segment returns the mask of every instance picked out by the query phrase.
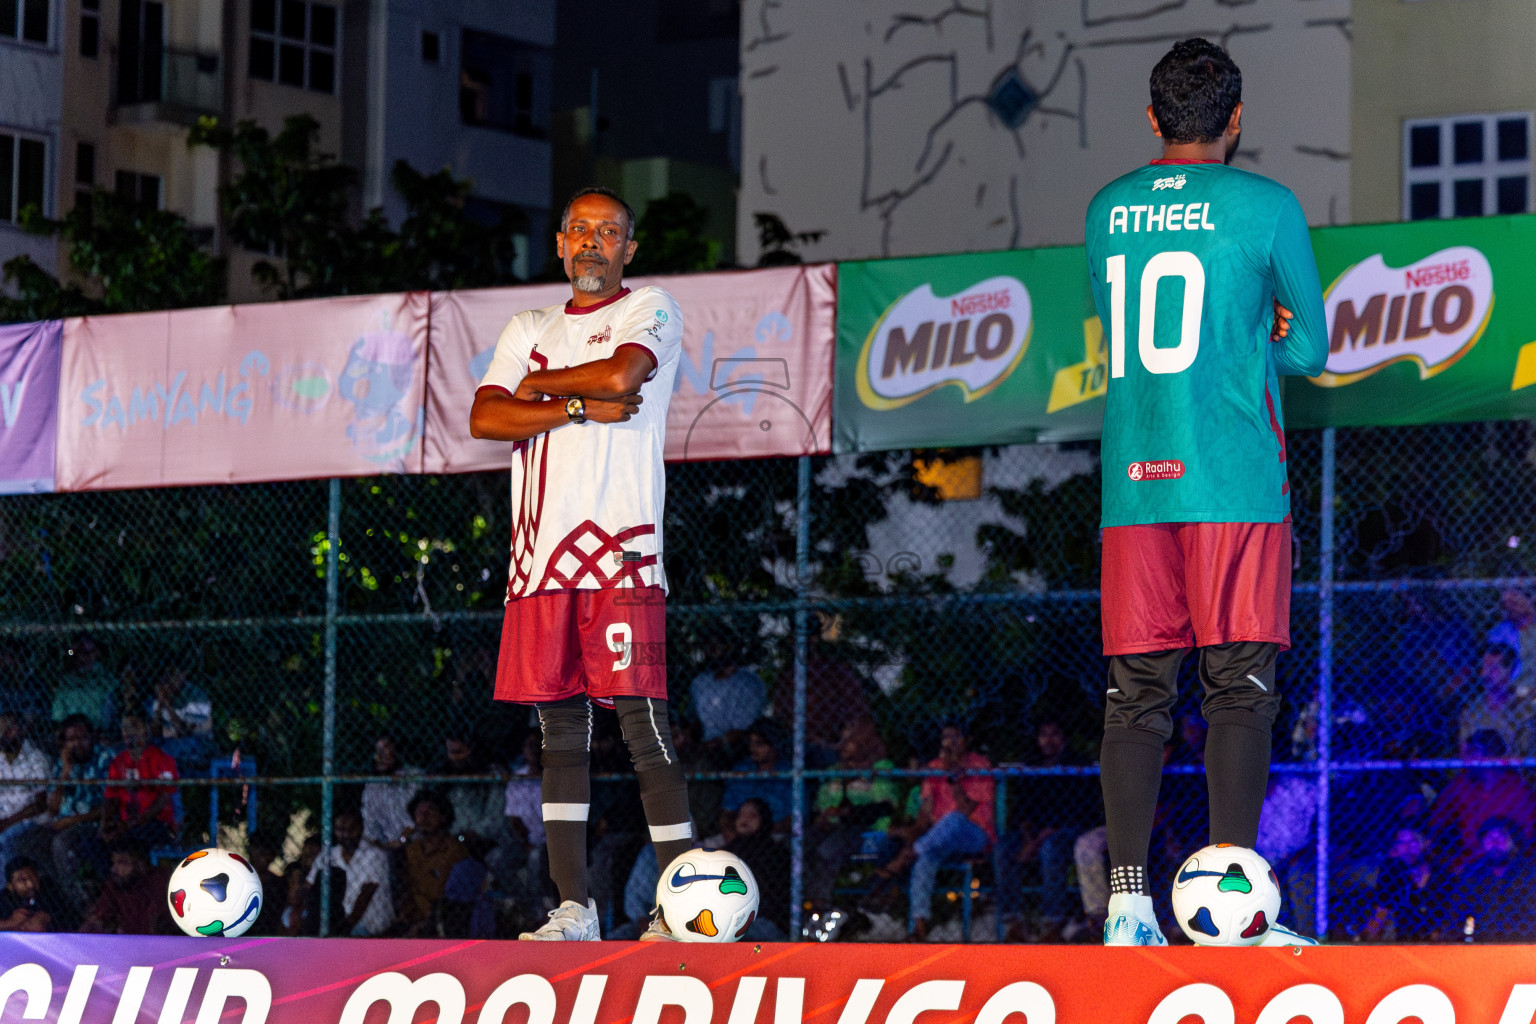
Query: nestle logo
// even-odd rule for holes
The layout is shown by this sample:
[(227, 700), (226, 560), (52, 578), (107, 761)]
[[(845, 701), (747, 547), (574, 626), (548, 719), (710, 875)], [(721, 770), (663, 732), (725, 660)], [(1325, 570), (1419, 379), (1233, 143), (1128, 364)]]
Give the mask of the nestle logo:
[(951, 317), (973, 316), (997, 310), (1009, 309), (1012, 297), (1007, 289), (991, 292), (968, 295), (951, 300)]
[(1163, 460), (1159, 461), (1133, 462), (1127, 468), (1127, 474), (1130, 480), (1138, 482), (1156, 480), (1179, 479), (1185, 474), (1185, 467), (1181, 460)]

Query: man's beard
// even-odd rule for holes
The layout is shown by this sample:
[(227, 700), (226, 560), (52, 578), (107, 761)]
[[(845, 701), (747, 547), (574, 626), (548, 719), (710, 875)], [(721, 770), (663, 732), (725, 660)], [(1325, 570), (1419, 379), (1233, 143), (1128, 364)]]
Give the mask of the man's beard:
[(590, 293), (601, 291), (607, 284), (604, 272), (607, 266), (607, 262), (596, 259), (587, 259), (574, 262), (573, 267), (572, 285), (578, 290)]

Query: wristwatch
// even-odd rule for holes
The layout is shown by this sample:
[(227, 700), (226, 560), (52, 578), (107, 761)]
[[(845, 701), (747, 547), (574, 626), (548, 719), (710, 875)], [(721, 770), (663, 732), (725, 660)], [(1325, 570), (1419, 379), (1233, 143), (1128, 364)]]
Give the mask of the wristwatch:
[(570, 421), (579, 424), (585, 422), (585, 406), (584, 399), (578, 395), (568, 399), (565, 405), (565, 411)]

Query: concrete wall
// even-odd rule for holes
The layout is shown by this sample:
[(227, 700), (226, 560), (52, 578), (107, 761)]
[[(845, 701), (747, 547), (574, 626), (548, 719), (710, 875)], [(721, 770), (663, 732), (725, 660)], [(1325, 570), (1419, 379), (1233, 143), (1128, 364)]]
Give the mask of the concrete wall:
[(1353, 217), (1358, 223), (1401, 220), (1403, 160), (1403, 121), (1413, 118), (1536, 110), (1536, 79), (1531, 72), (1532, 54), (1536, 52), (1536, 12), (1526, 0), (1354, 0), (1355, 63), (1352, 70), (1353, 92), (1351, 189)]
[[(1085, 206), (1099, 186), (1161, 151), (1144, 118), (1150, 70), (1174, 40), (1197, 34), (1225, 44), (1244, 73), (1245, 132), (1238, 165), (1277, 178), (1297, 192), (1312, 224), (1344, 223), (1350, 219), (1350, 0), (1195, 0), (1165, 4), (1149, 0), (1024, 0), (992, 4), (897, 0), (831, 4), (821, 0), (745, 0), (742, 19), (743, 167), (738, 223), (742, 263), (755, 261), (754, 213), (776, 212), (793, 231), (825, 230), (822, 242), (804, 248), (807, 259), (857, 258), (1079, 243)], [(1039, 96), (1039, 105), (1016, 130), (1007, 128), (983, 101), (994, 82), (1011, 70)]]

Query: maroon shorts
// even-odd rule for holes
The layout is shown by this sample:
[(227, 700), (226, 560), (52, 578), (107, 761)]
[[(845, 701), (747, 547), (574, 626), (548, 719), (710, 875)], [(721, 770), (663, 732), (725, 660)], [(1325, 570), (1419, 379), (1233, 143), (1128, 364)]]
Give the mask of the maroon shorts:
[(585, 694), (608, 706), (617, 695), (666, 699), (665, 636), (665, 592), (659, 587), (546, 591), (512, 600), (506, 605), (494, 695), (497, 700), (524, 703), (543, 703)]
[(1102, 532), (1101, 598), (1104, 653), (1109, 656), (1155, 652), (1244, 641), (1271, 642), (1288, 649), (1292, 552), (1290, 523), (1170, 523), (1105, 528)]

